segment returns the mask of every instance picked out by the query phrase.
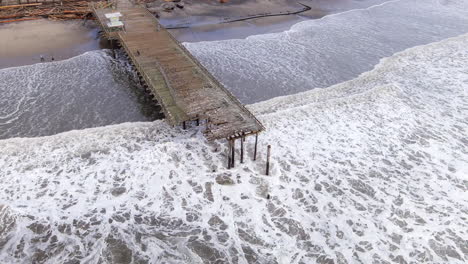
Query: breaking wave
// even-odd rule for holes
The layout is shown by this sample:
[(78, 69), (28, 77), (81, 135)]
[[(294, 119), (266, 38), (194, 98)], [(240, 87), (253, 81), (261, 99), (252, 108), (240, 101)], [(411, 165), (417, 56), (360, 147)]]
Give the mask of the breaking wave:
[(92, 51), (67, 60), (50, 63), (42, 63), (26, 66), (10, 68), (0, 70), (0, 138), (45, 136), (75, 129), (81, 129), (125, 122), (155, 120), (158, 116), (158, 110), (132, 76), (130, 69), (123, 61), (113, 59), (109, 51)]
[[(162, 121), (147, 123), (132, 123), (68, 132), (48, 137), (25, 139), (7, 139), (0, 142), (0, 256), (7, 263), (41, 262), (54, 263), (324, 263), (422, 263), (463, 263), (467, 262), (468, 168), (468, 109), (468, 34), (433, 44), (412, 48), (383, 60), (372, 70), (353, 80), (323, 89), (317, 89), (295, 95), (277, 98), (250, 106), (267, 128), (260, 138), (260, 156), (257, 162), (250, 161), (252, 146), (251, 138), (247, 142), (248, 161), (228, 171), (225, 167), (226, 144), (220, 141), (209, 144), (195, 128), (185, 131), (171, 128)], [(263, 176), (265, 144), (272, 144), (272, 176)]]
[(361, 73), (371, 70), (381, 58), (390, 56), (396, 52), (418, 45), (426, 44), (462, 34), (468, 31), (468, 1), (460, 0), (396, 0), (365, 9), (349, 11), (329, 16), (316, 20), (309, 20), (293, 25), (290, 30), (280, 33), (251, 36), (245, 39), (239, 39), (207, 42), (185, 43), (186, 47), (219, 79), (244, 103), (253, 103), (280, 96), (298, 93), (319, 87), (326, 87), (355, 78)]

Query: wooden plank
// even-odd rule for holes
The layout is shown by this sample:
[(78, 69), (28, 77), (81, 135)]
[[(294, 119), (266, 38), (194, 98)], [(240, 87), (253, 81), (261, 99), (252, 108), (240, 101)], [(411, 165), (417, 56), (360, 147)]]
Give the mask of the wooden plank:
[(31, 3), (33, 4), (28, 4), (12, 5), (4, 6), (0, 6), (0, 9), (5, 9), (14, 8), (25, 7), (38, 6), (43, 4), (41, 3)]

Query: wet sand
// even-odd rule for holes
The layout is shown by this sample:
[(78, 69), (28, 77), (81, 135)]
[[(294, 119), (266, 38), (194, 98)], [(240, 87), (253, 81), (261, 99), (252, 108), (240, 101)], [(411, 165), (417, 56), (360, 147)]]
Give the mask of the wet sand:
[[(0, 105), (0, 116), (6, 117), (0, 123), (1, 138), (45, 136), (66, 131), (126, 122), (148, 121), (160, 118), (159, 111), (150, 97), (138, 83), (125, 58), (113, 59), (107, 51), (95, 51), (106, 47), (107, 41), (99, 39), (99, 28), (91, 21), (60, 21), (36, 20), (0, 25), (0, 70), (0, 90), (2, 94)], [(285, 31), (296, 23), (308, 19), (321, 17), (326, 14), (352, 8), (365, 7), (385, 0), (368, 0), (361, 1), (347, 0), (319, 1), (307, 0), (312, 9), (299, 15), (279, 16), (252, 19), (230, 23), (219, 23), (227, 18), (232, 19), (253, 15), (301, 10), (305, 7), (287, 0), (256, 0), (249, 2), (243, 0), (233, 1), (226, 5), (207, 0), (191, 4), (187, 2), (187, 7), (171, 13), (161, 13), (161, 19), (165, 24), (191, 21), (190, 28), (176, 29), (170, 31), (182, 42), (204, 41), (239, 38), (245, 38), (252, 35)], [(41, 55), (49, 62), (54, 58), (55, 63), (40, 63)], [(12, 67), (35, 64), (19, 69), (5, 69)], [(265, 89), (261, 88), (256, 91), (260, 94), (265, 93)], [(221, 78), (224, 82), (229, 78)], [(92, 52), (79, 56), (88, 51)]]
[(52, 57), (56, 60), (61, 60), (70, 58), (81, 54), (88, 51), (106, 48), (106, 41), (100, 39), (98, 35), (98, 29), (93, 21), (62, 21), (53, 21), (43, 19), (39, 20), (27, 21), (7, 24), (0, 26), (0, 68), (6, 68), (37, 63), (41, 61), (40, 57), (43, 56), (46, 61), (51, 61)]
[(171, 29), (169, 30), (180, 42), (190, 42), (211, 41), (233, 39), (243, 39), (253, 35), (273, 33), (281, 32), (287, 30), (296, 23), (306, 20), (306, 18), (300, 16), (293, 15), (289, 16), (282, 16), (259, 18), (246, 21), (240, 21), (228, 23), (203, 25), (194, 27), (177, 29)]
[[(269, 1), (261, 0), (232, 0), (225, 4), (221, 4), (216, 1), (200, 1), (186, 0), (186, 6), (182, 9), (176, 8), (171, 12), (160, 12), (161, 22), (167, 27), (184, 27), (186, 28), (170, 29), (171, 33), (182, 42), (189, 42), (210, 41), (230, 39), (243, 39), (249, 36), (263, 34), (281, 32), (287, 30), (293, 25), (302, 21), (312, 19), (318, 19), (328, 15), (347, 11), (353, 9), (359, 9), (389, 1), (387, 0), (306, 0), (301, 1), (283, 0), (273, 0)], [(225, 22), (257, 15), (266, 14), (277, 14), (289, 12), (296, 12), (304, 9), (304, 5), (310, 7), (310, 10), (298, 14), (264, 17), (226, 23)], [(149, 4), (149, 8), (156, 10), (161, 4), (161, 0)]]
[[(176, 8), (171, 12), (159, 12), (161, 23), (167, 27), (182, 26), (187, 28), (171, 29), (170, 31), (180, 42), (193, 42), (232, 39), (242, 39), (252, 35), (281, 32), (287, 30), (293, 25), (304, 20), (321, 18), (326, 15), (357, 8), (363, 8), (384, 2), (389, 0), (304, 0), (300, 2), (289, 0), (232, 0), (225, 5), (213, 0), (196, 1), (192, 0), (186, 0), (184, 9)], [(46, 61), (67, 59), (91, 50), (108, 48), (107, 41), (99, 38), (99, 28), (91, 21), (52, 21), (45, 19), (41, 20), (27, 21), (0, 25), (0, 69), (5, 68), (38, 63), (43, 55)], [(260, 14), (272, 14), (304, 10), (304, 5), (310, 6), (311, 10), (295, 15), (265, 17), (227, 23), (223, 22)], [(163, 0), (158, 0), (148, 5), (149, 9), (159, 10)]]

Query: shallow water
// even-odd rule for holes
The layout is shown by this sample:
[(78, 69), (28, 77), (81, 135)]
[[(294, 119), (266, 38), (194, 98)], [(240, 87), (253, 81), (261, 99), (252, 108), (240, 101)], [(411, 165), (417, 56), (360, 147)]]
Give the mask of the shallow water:
[(66, 131), (134, 121), (150, 121), (162, 117), (159, 113), (159, 108), (144, 89), (140, 86), (131, 69), (125, 60), (113, 59), (110, 51), (102, 50), (88, 52), (82, 55), (66, 60), (5, 69), (0, 69), (0, 106), (0, 139), (15, 137), (30, 137), (51, 135)]
[(99, 38), (99, 29), (93, 21), (83, 21), (79, 20), (67, 21), (53, 21), (44, 19), (29, 21), (24, 21), (17, 23), (9, 23), (0, 25), (0, 69), (5, 68), (32, 64), (41, 62), (41, 55), (46, 61), (67, 59), (81, 54), (87, 51), (95, 50), (108, 47), (107, 42)]
[[(468, 31), (468, 2), (459, 0), (450, 1), (396, 0), (362, 10), (354, 10), (296, 24), (290, 30), (280, 33), (253, 36), (243, 39), (185, 44), (190, 51), (244, 103), (251, 103), (275, 97), (327, 86), (354, 78), (361, 73), (371, 69), (381, 58), (412, 46), (438, 40)], [(0, 138), (41, 136), (54, 134), (69, 130), (100, 126), (125, 122), (154, 120), (159, 110), (138, 86), (124, 60), (114, 60), (103, 51), (95, 51), (61, 62), (0, 70), (1, 107), (0, 112)], [(59, 50), (77, 38), (76, 50), (98, 44), (92, 36), (96, 32), (87, 30), (75, 23), (58, 24), (54, 22), (33, 21), (39, 29), (45, 23), (47, 29), (54, 29), (55, 35), (51, 36), (37, 32), (37, 37), (54, 39), (55, 50)], [(29, 51), (39, 60), (38, 54), (50, 48), (41, 41), (42, 44)], [(13, 37), (16, 30), (24, 29), (19, 24), (1, 29), (10, 32), (7, 36)], [(11, 50), (18, 52), (30, 46), (32, 42), (28, 41)], [(69, 35), (76, 31), (76, 37), (69, 39)], [(0, 42), (12, 46), (11, 42)]]
[[(405, 51), (381, 61), (375, 69), (353, 80), (330, 87), (273, 99), (248, 106), (268, 128), (260, 137), (258, 162), (251, 162), (253, 140), (248, 138), (246, 163), (231, 170), (225, 168), (226, 142), (207, 142), (196, 128), (184, 130), (169, 127), (164, 121), (128, 123), (67, 132), (47, 137), (2, 139), (0, 145), (0, 258), (8, 263), (262, 263), (455, 263), (467, 263), (468, 221), (468, 146), (467, 135), (468, 34), (459, 37)], [(123, 106), (139, 97), (133, 95), (131, 72), (126, 64), (114, 59), (104, 51), (87, 53), (67, 61), (0, 70), (11, 84), (21, 83), (14, 89), (0, 85), (4, 109), (0, 114), (4, 126), (15, 132), (14, 121), (24, 119), (16, 133), (33, 129), (23, 125), (36, 122), (47, 130), (61, 128), (60, 121), (76, 115), (77, 125), (119, 118), (120, 105), (102, 101), (107, 97), (94, 95), (118, 94)], [(411, 35), (402, 41), (401, 49), (414, 39), (428, 41), (442, 29), (455, 35), (465, 17), (455, 6), (464, 7), (465, 1), (439, 1), (451, 7), (434, 10), (429, 0), (424, 16), (413, 9), (423, 22), (430, 16), (445, 12), (452, 26), (442, 21), (433, 30), (421, 25), (421, 38)], [(298, 82), (296, 74), (269, 73), (270, 63), (244, 64), (244, 68), (229, 68), (234, 59), (215, 52), (233, 75), (262, 72), (271, 77), (277, 75), (290, 85)], [(301, 23), (296, 30), (282, 35), (272, 35), (257, 51), (267, 53), (272, 44), (296, 33), (300, 41)], [(273, 151), (271, 177), (264, 176), (265, 148), (270, 143)], [(372, 33), (359, 35), (351, 35), (346, 38), (369, 37), (369, 51), (378, 50)], [(301, 70), (301, 59), (283, 68)], [(301, 46), (292, 42), (283, 48), (285, 53)], [(394, 46), (394, 40), (379, 43), (380, 47)], [(138, 116), (142, 111), (136, 107), (127, 111)], [(105, 119), (92, 114), (102, 108)], [(314, 87), (313, 78), (304, 77), (310, 87)], [(107, 113), (104, 104), (117, 106)], [(78, 103), (65, 104), (63, 97)], [(244, 45), (247, 55), (254, 54)], [(336, 39), (332, 38), (326, 45), (332, 45)], [(83, 117), (78, 111), (91, 115)]]
[[(343, 12), (348, 10), (355, 9), (364, 8), (392, 0), (304, 0), (299, 2), (292, 0), (273, 0), (269, 1), (257, 0), (234, 0), (220, 5), (219, 3), (206, 1), (188, 3), (183, 9), (175, 9), (171, 12), (165, 12), (160, 15), (163, 23), (168, 24), (173, 20), (181, 19), (190, 22), (195, 22), (189, 25), (197, 25), (197, 21), (206, 23), (213, 22), (221, 22), (225, 19), (231, 21), (235, 19), (258, 15), (265, 15), (278, 14), (290, 12), (296, 12), (302, 10), (305, 4), (311, 8), (309, 11), (300, 13), (301, 17), (303, 15), (317, 18), (316, 14), (319, 13), (326, 15)], [(159, 6), (157, 2), (153, 4), (149, 4), (150, 7)]]
[[(187, 28), (179, 29), (170, 31), (182, 42), (189, 42), (208, 41), (245, 38), (252, 35), (264, 34), (284, 31), (289, 29), (293, 25), (299, 22), (309, 19), (316, 19), (327, 15), (344, 12), (353, 9), (360, 9), (385, 2), (390, 0), (302, 0), (300, 5), (297, 1), (285, 0), (272, 0), (268, 1), (260, 0), (234, 0), (220, 6), (219, 3), (207, 1), (198, 1), (194, 6), (194, 3), (187, 4), (184, 9), (177, 9), (171, 13), (163, 12), (159, 21), (164, 25), (169, 27), (182, 26), (190, 26)], [(285, 12), (294, 12), (304, 9), (302, 4), (309, 6), (310, 10), (297, 15), (273, 16), (234, 22), (224, 23), (228, 21), (245, 18), (249, 16), (268, 14), (277, 14)]]
[[(115, 124), (125, 122), (150, 121), (163, 117), (159, 113), (160, 109), (142, 87), (128, 63), (119, 51), (114, 59), (110, 50), (99, 50), (106, 47), (106, 43), (99, 39), (98, 29), (92, 21), (60, 21), (36, 20), (2, 25), (0, 30), (0, 139), (15, 137), (30, 137), (51, 135), (66, 131)], [(41, 56), (46, 60), (41, 64)]]
[(279, 96), (292, 94), (320, 87), (327, 87), (356, 77), (360, 74), (371, 69), (380, 59), (407, 48), (432, 42), (459, 35), (468, 31), (468, 1), (458, 0), (449, 1), (435, 0), (396, 0), (362, 10), (354, 10), (327, 16), (321, 19), (304, 21), (295, 25), (289, 30), (284, 32), (252, 36), (242, 39), (192, 43), (185, 43), (186, 47), (220, 80), (244, 103), (253, 103)]
[[(468, 259), (468, 182), (467, 99), (468, 81), (468, 34), (438, 43), (411, 49), (385, 59), (373, 70), (351, 81), (326, 88), (274, 99), (249, 106), (268, 129), (260, 137), (258, 162), (251, 161), (253, 141), (248, 138), (246, 162), (229, 171), (225, 167), (226, 142), (207, 142), (200, 131), (171, 128), (163, 121), (132, 123), (68, 132), (48, 137), (0, 140), (0, 245), (0, 258), (8, 263), (251, 263), (269, 264), (350, 263), (466, 263)], [(271, 177), (264, 176), (265, 144), (272, 144)]]

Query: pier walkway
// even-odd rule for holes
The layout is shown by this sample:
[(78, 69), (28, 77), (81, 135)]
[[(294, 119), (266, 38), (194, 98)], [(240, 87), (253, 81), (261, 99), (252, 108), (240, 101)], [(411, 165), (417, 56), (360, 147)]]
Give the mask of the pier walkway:
[[(252, 134), (256, 134), (264, 129), (262, 125), (251, 112), (247, 109), (192, 56), (158, 21), (145, 7), (135, 5), (127, 0), (118, 0), (109, 4), (99, 3), (91, 3), (93, 11), (107, 38), (111, 40), (117, 40), (125, 50), (131, 61), (162, 108), (168, 122), (173, 126), (185, 124), (186, 121), (206, 120), (207, 128), (204, 135), (210, 140), (225, 138), (236, 138)], [(107, 26), (108, 20), (104, 14), (120, 12), (122, 16), (120, 20), (124, 23), (123, 30), (115, 30)]]

